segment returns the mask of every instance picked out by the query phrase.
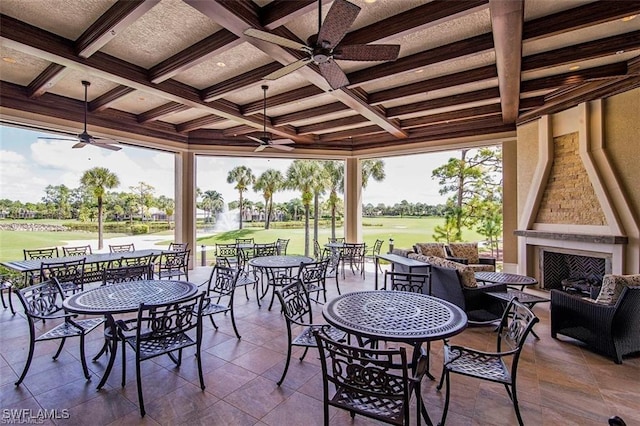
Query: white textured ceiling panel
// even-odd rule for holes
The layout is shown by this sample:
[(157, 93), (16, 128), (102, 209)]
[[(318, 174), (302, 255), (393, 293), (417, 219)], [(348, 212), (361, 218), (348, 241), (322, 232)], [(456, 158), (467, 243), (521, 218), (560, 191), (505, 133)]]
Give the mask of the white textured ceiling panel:
[(0, 73), (2, 80), (23, 86), (28, 86), (30, 82), (49, 66), (49, 62), (13, 49), (0, 45)]

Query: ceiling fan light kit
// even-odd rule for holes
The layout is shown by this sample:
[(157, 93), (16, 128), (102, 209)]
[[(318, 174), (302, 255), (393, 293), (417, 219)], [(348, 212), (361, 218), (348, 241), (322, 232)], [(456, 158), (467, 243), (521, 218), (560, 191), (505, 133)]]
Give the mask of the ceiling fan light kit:
[(245, 30), (245, 35), (291, 49), (302, 50), (307, 56), (289, 64), (262, 78), (266, 80), (275, 80), (299, 69), (308, 64), (313, 63), (319, 67), (320, 73), (325, 79), (333, 90), (350, 85), (345, 73), (335, 60), (366, 61), (393, 61), (398, 58), (400, 45), (374, 45), (360, 44), (340, 46), (340, 43), (362, 9), (346, 0), (335, 0), (322, 23), (321, 0), (318, 1), (318, 33), (309, 37), (306, 45), (268, 32), (252, 28)]

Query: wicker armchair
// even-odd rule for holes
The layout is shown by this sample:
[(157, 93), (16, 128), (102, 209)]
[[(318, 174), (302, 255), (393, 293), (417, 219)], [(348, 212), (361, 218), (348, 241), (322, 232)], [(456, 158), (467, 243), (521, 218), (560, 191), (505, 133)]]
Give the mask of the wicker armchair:
[(630, 286), (624, 288), (616, 302), (611, 305), (597, 303), (593, 300), (558, 290), (551, 290), (551, 336), (556, 339), (559, 334), (579, 340), (585, 343), (593, 350), (612, 357), (617, 364), (622, 363), (622, 356), (640, 351), (640, 305), (640, 286)]

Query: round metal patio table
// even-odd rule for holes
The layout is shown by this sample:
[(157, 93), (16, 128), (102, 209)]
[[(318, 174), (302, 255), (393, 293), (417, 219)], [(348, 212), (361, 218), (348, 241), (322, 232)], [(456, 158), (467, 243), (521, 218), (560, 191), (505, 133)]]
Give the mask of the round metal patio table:
[(500, 272), (492, 272), (484, 271), (482, 272), (476, 272), (475, 277), (477, 281), (504, 284), (508, 286), (520, 286), (520, 291), (524, 290), (524, 287), (529, 286), (537, 285), (538, 281), (534, 278), (523, 275)]
[[(98, 287), (75, 294), (64, 300), (63, 305), (66, 310), (72, 313), (91, 315), (104, 315), (107, 321), (106, 326), (115, 331), (115, 323), (113, 315), (133, 312), (137, 311), (141, 303), (150, 304), (158, 304), (170, 302), (178, 302), (195, 294), (198, 290), (197, 285), (186, 281), (164, 280), (141, 280)], [(108, 378), (114, 363), (117, 350), (118, 338), (111, 339), (110, 357), (103, 376), (97, 388), (102, 388)]]
[[(374, 340), (401, 342), (414, 345), (413, 358), (414, 365), (420, 353), (421, 344), (453, 336), (463, 331), (467, 326), (467, 317), (462, 309), (446, 301), (425, 294), (396, 291), (375, 290), (346, 293), (330, 301), (323, 309), (323, 316), (329, 324), (348, 333)], [(424, 404), (422, 404), (422, 413), (428, 425), (432, 424)]]
[[(279, 279), (292, 278), (291, 270), (299, 267), (301, 263), (312, 263), (314, 259), (306, 256), (298, 255), (275, 255), (273, 256), (267, 256), (255, 257), (249, 260), (249, 265), (262, 271), (266, 271), (267, 276), (277, 277), (276, 282), (273, 279), (268, 281), (266, 286), (261, 278), (262, 288), (262, 295), (258, 297), (258, 289), (256, 285), (256, 295), (260, 307), (260, 301), (267, 293), (270, 286), (275, 292), (275, 287), (282, 285)], [(269, 311), (273, 304), (274, 298), (273, 291), (269, 307)]]

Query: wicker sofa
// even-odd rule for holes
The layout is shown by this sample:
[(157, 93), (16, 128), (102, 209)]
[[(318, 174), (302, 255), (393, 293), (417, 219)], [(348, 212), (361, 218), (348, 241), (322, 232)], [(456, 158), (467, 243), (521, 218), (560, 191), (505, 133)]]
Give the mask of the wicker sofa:
[[(430, 242), (428, 243), (417, 243), (413, 246), (413, 250), (416, 255), (426, 256), (433, 256), (449, 260), (467, 265), (476, 272), (488, 271), (491, 272), (495, 271), (496, 262), (496, 258), (484, 257), (479, 256), (478, 243), (451, 243), (447, 245), (443, 243)], [(415, 259), (421, 260), (419, 256)]]
[(593, 350), (613, 358), (616, 363), (621, 364), (623, 356), (636, 352), (640, 352), (640, 319), (640, 275), (605, 275), (599, 297), (594, 300), (559, 290), (551, 290), (551, 336), (556, 339), (558, 334), (573, 338), (585, 343)]

